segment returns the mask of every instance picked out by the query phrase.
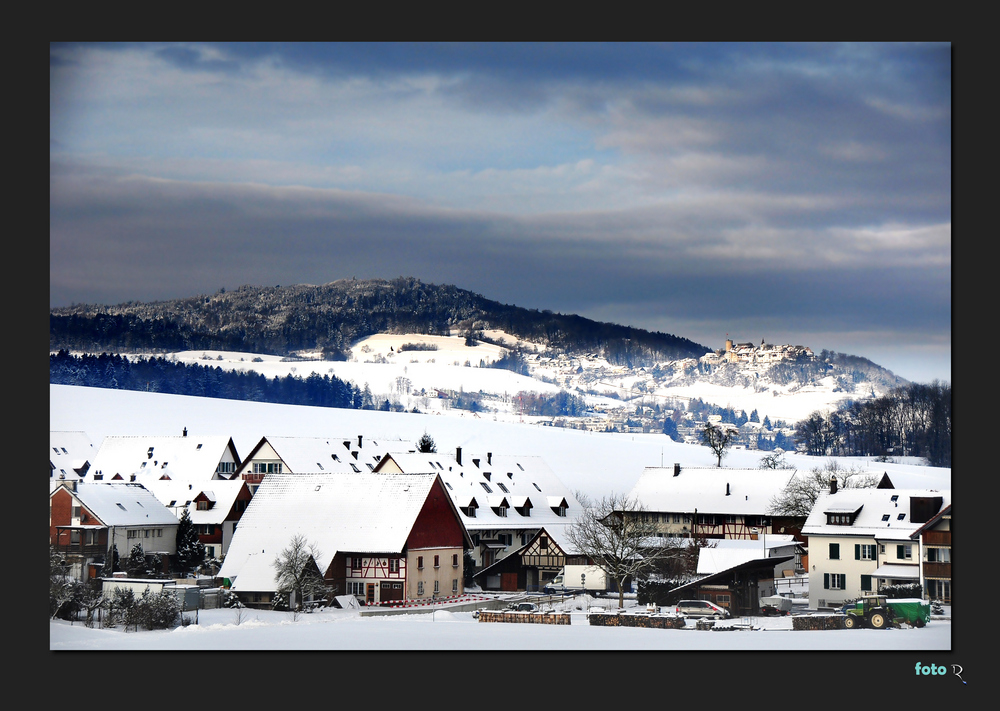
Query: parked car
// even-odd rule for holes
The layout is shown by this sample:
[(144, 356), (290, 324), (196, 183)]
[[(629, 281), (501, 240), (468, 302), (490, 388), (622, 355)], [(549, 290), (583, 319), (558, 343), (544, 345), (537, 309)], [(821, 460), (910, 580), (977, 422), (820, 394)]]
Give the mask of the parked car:
[(730, 616), (728, 610), (708, 601), (702, 600), (680, 600), (675, 607), (675, 614), (679, 616), (688, 617), (712, 617), (716, 619), (722, 619)]

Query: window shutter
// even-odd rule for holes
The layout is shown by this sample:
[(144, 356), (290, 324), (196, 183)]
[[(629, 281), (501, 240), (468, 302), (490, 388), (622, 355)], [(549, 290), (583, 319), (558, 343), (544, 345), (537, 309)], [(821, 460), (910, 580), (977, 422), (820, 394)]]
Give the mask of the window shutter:
[(904, 546), (902, 545), (897, 545), (897, 559), (901, 559), (904, 558)]
[(860, 561), (861, 557), (860, 544), (855, 544), (855, 559)]
[(828, 573), (824, 573), (824, 589), (829, 589), (829, 575)]
[(861, 591), (872, 591), (871, 580), (872, 576), (868, 575), (861, 575)]

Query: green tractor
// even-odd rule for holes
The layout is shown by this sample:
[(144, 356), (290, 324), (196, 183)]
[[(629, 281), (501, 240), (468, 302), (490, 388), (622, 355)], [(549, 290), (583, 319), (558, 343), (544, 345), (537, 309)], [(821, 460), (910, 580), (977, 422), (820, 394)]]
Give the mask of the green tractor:
[(896, 615), (888, 603), (888, 598), (883, 595), (868, 595), (857, 600), (854, 606), (846, 608), (845, 627), (851, 629), (862, 627), (869, 627), (875, 629), (881, 629), (893, 626)]

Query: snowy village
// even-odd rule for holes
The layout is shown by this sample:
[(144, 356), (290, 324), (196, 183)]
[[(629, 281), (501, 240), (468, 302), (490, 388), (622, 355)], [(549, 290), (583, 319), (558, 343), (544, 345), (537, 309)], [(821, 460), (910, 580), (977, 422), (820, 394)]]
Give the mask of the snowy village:
[[(444, 619), (515, 629), (505, 641), (468, 635), (448, 644), (462, 648), (649, 648), (742, 648), (749, 635), (674, 635), (682, 631), (789, 632), (767, 643), (827, 650), (858, 641), (835, 636), (893, 630), (866, 644), (950, 648), (952, 472), (913, 459), (816, 458), (801, 452), (749, 447), (735, 436), (718, 451), (693, 436), (719, 419), (686, 423), (688, 436), (584, 426), (553, 427), (546, 417), (526, 417), (511, 397), (508, 410), (474, 416), (419, 393), (420, 364), (406, 352), (410, 393), (398, 391), (387, 340), (386, 356), (370, 358), (372, 341), (363, 345), (370, 382), (388, 382), (386, 397), (404, 397), (414, 411), (373, 412), (249, 403), (59, 385), (50, 385), (50, 550), (64, 585), (53, 600), (53, 648), (86, 648), (84, 640), (57, 641), (68, 629), (116, 633), (115, 639), (162, 649), (162, 630), (204, 627), (251, 629), (246, 620), (289, 619), (304, 627), (323, 619), (353, 620), (372, 629), (392, 619)], [(426, 367), (455, 374), (477, 390), (473, 376), (502, 374), (456, 361)], [(601, 630), (603, 639), (561, 643), (564, 628)], [(210, 353), (232, 367), (268, 367), (246, 355)], [(169, 615), (127, 614), (144, 600), (161, 600)], [(305, 370), (310, 362), (273, 360), (270, 367)], [(423, 635), (403, 648), (435, 648)], [(730, 342), (709, 360), (741, 351)], [(614, 408), (580, 417), (614, 418)], [(608, 634), (649, 634), (642, 642)], [(789, 398), (837, 396), (790, 392)], [(581, 378), (586, 371), (574, 363), (566, 368)]]

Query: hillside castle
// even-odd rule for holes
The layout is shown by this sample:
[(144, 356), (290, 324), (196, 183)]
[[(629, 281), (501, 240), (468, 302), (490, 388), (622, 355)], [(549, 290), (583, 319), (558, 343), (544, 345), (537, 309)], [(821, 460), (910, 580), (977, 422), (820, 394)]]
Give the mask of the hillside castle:
[(756, 346), (752, 343), (736, 343), (731, 339), (727, 339), (724, 348), (708, 353), (700, 359), (701, 362), (713, 365), (724, 363), (763, 365), (806, 358), (812, 360), (815, 356), (809, 347), (798, 345), (780, 345), (768, 344), (762, 339), (760, 345)]

